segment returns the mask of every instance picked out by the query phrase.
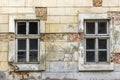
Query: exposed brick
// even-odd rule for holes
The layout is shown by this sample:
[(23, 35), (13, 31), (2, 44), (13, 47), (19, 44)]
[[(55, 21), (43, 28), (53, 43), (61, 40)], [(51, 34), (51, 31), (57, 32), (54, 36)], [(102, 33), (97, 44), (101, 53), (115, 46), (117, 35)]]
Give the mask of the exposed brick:
[(100, 0), (93, 0), (93, 6), (96, 7), (101, 7), (102, 6), (102, 2), (104, 1)]
[(39, 17), (41, 18), (39, 19), (46, 20), (47, 20), (47, 8), (45, 7), (36, 7), (35, 10), (36, 16)]

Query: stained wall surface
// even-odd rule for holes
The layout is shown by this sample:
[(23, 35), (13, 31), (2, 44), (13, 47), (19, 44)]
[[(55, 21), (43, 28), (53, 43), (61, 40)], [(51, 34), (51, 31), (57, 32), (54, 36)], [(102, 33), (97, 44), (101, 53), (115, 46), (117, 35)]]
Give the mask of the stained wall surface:
[[(0, 0), (0, 80), (120, 80), (120, 45), (119, 41), (120, 41), (119, 35), (120, 33), (120, 1), (118, 0)], [(11, 19), (15, 17), (19, 20), (24, 19), (32, 19), (36, 18), (39, 19), (44, 22), (40, 27), (40, 42), (43, 43), (45, 55), (45, 68), (42, 72), (41, 70), (35, 71), (16, 71), (10, 69), (15, 67), (14, 63), (11, 68), (11, 63), (9, 63), (9, 57), (10, 47), (14, 46), (15, 45), (10, 45), (10, 41), (11, 41), (16, 38), (15, 37), (15, 33), (13, 28), (15, 28), (14, 23), (15, 25), (15, 20), (12, 24)], [(90, 20), (92, 16), (95, 19), (105, 18), (110, 20), (110, 47), (111, 45), (110, 52), (110, 64), (112, 64), (112, 68), (111, 70), (99, 71), (80, 71), (80, 62), (84, 62), (79, 58), (84, 58), (81, 53), (83, 48), (79, 46), (84, 45), (84, 32), (83, 27), (81, 28), (82, 21), (81, 19), (85, 17), (90, 15)], [(102, 16), (97, 16), (97, 15), (101, 15)], [(96, 69), (98, 68), (97, 66)]]

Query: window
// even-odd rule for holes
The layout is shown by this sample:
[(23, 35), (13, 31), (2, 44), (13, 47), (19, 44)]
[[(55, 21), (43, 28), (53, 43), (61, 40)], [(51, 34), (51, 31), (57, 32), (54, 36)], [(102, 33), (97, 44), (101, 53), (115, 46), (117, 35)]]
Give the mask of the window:
[(39, 53), (38, 55), (39, 51), (39, 40), (38, 42), (39, 38), (39, 28), (38, 30), (39, 26), (38, 28), (39, 24), (38, 21), (16, 21), (16, 52), (17, 62), (38, 62), (39, 57), (38, 59)]
[(88, 63), (92, 62), (93, 63), (108, 62), (109, 60), (109, 56), (108, 58), (109, 54), (108, 55), (109, 51), (109, 36), (108, 21), (106, 20), (85, 20), (85, 36), (84, 34), (85, 40), (85, 62)]

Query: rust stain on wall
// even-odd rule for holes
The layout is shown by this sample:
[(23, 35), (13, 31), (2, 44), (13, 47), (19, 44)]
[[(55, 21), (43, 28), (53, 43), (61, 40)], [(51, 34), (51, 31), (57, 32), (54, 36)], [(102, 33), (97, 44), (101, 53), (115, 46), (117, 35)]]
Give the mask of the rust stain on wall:
[(45, 7), (36, 7), (35, 10), (36, 15), (38, 18), (39, 16), (41, 20), (47, 20), (47, 8)]
[(83, 39), (83, 35), (84, 34), (80, 33), (75, 34), (77, 33), (70, 33), (66, 34), (68, 35), (68, 41), (71, 42), (78, 42), (82, 40)]
[(60, 33), (56, 34), (58, 33), (51, 34), (53, 33), (49, 34), (45, 33), (47, 34), (39, 34), (41, 35), (40, 38), (41, 41), (56, 41), (60, 40), (63, 41), (61, 40), (65, 41), (65, 38), (66, 34), (58, 34)]
[(100, 0), (93, 0), (93, 6), (96, 7), (101, 7), (102, 6), (102, 2), (104, 1)]
[(74, 42), (78, 42), (82, 40), (83, 38), (83, 33), (53, 33), (55, 34), (49, 33), (50, 34), (45, 33), (47, 34), (40, 34), (40, 40), (43, 41), (63, 41)]

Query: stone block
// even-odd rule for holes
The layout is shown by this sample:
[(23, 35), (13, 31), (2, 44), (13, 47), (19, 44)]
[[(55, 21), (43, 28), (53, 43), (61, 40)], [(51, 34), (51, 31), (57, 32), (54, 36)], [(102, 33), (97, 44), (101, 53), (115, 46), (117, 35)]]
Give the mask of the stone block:
[(6, 61), (1, 61), (0, 64), (0, 71), (6, 71), (8, 68), (8, 62)]
[(18, 14), (22, 13), (26, 13), (27, 14), (28, 13), (33, 14), (31, 13), (35, 13), (35, 12), (34, 8), (17, 8), (17, 13), (20, 13)]
[(66, 11), (65, 10), (67, 9), (63, 8), (59, 8), (55, 7), (57, 8), (48, 8), (48, 15), (57, 15), (55, 16), (62, 15), (66, 15)]
[(7, 0), (0, 0), (0, 6), (8, 6), (9, 1)]
[(119, 0), (103, 0), (103, 6), (110, 6), (108, 7), (117, 6), (115, 7), (119, 6)]
[(45, 26), (45, 33), (49, 33), (50, 31), (50, 26), (51, 25), (47, 24)]
[(74, 20), (75, 22), (74, 17), (75, 16), (60, 16), (60, 23), (65, 23), (70, 24), (75, 23)]
[[(53, 30), (54, 30), (55, 33), (63, 33), (68, 31), (67, 24), (57, 24), (55, 23), (55, 24), (50, 24), (50, 32), (53, 32)], [(54, 29), (52, 30), (52, 29)]]
[(92, 0), (75, 0), (74, 2), (74, 6), (78, 6), (76, 7), (80, 6), (78, 7), (85, 6), (94, 6), (92, 4)]
[(2, 62), (3, 61), (7, 61), (8, 59), (8, 57), (7, 52), (0, 52), (0, 61)]
[(58, 16), (48, 16), (47, 19), (46, 23), (60, 23), (60, 17)]
[[(25, 0), (25, 6), (30, 7), (35, 5), (35, 4), (34, 0)], [(38, 0), (40, 1), (42, 0)], [(39, 2), (38, 1), (38, 3), (39, 3)]]
[(66, 14), (64, 15), (77, 15), (77, 13), (74, 9), (76, 8), (65, 8), (65, 10)]
[(8, 23), (8, 15), (0, 15), (0, 23)]
[(120, 75), (119, 77), (120, 73), (118, 72), (83, 72), (79, 73), (75, 72), (71, 72), (67, 73), (69, 72), (65, 73), (59, 73), (55, 72), (57, 73), (51, 73), (49, 72), (47, 73), (48, 72), (44, 73), (43, 74), (42, 78), (45, 79), (49, 78), (49, 80), (51, 79), (58, 80), (56, 79), (61, 80), (66, 80), (64, 79), (73, 80), (119, 80), (120, 79)]
[(109, 10), (109, 8), (105, 7), (93, 7), (88, 9), (90, 9), (90, 12), (97, 13), (107, 13)]
[(9, 5), (7, 6), (25, 6), (25, 0), (11, 0), (13, 1), (9, 0), (8, 3), (9, 1)]
[(8, 32), (8, 24), (0, 24), (0, 32)]
[(78, 68), (77, 67), (77, 62), (50, 62), (49, 67), (50, 71), (48, 72), (76, 72)]
[(2, 41), (2, 50), (3, 52), (7, 52), (8, 50), (8, 42), (6, 41)]
[(57, 5), (56, 6), (58, 7), (63, 6), (67, 5), (66, 4), (65, 0), (61, 1), (62, 0), (56, 0)]

